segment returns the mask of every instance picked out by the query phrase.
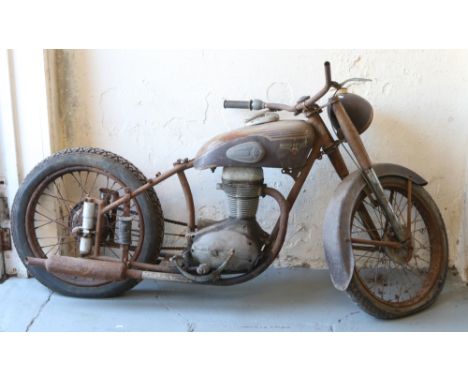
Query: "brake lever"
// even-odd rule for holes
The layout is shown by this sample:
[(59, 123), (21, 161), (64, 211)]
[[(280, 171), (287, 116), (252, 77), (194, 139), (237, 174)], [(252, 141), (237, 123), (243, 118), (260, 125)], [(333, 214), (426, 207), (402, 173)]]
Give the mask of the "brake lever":
[(310, 98), (310, 95), (304, 95), (306, 96), (301, 96), (296, 102), (296, 104), (298, 104), (305, 101)]
[(248, 123), (258, 118), (263, 116), (270, 111), (267, 109), (266, 109), (262, 111), (254, 114), (254, 115), (244, 120), (245, 123)]
[(344, 86), (345, 85), (350, 82), (370, 82), (374, 81), (372, 79), (362, 78), (356, 77), (358, 78), (351, 78), (346, 80), (341, 83), (338, 84), (339, 88), (343, 88)]

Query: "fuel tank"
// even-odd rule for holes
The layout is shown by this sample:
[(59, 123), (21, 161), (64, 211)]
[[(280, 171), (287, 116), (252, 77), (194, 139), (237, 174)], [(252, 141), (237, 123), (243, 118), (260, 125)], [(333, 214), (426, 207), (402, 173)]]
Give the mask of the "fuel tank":
[(314, 142), (315, 134), (312, 126), (304, 120), (281, 120), (242, 128), (218, 135), (210, 140), (198, 151), (194, 161), (194, 167), (200, 169), (234, 166), (253, 167), (292, 168), (301, 168), (304, 164)]

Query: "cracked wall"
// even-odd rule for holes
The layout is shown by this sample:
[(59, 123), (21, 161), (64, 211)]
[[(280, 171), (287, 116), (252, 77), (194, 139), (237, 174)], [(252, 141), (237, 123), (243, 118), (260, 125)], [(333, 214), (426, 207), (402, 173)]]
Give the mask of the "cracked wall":
[[(56, 131), (55, 149), (70, 146), (98, 146), (115, 152), (129, 159), (149, 177), (171, 166), (175, 159), (194, 156), (200, 146), (214, 135), (239, 127), (250, 113), (242, 110), (223, 110), (222, 99), (243, 99), (258, 98), (277, 102), (292, 103), (302, 95), (315, 92), (323, 86), (323, 61), (331, 60), (333, 77), (338, 80), (354, 77), (370, 77), (374, 82), (353, 86), (352, 91), (365, 97), (373, 104), (375, 112), (373, 125), (363, 136), (369, 152), (375, 162), (392, 162), (407, 166), (423, 175), (429, 182), (428, 189), (442, 211), (448, 229), (452, 264), (457, 264), (462, 272), (465, 268), (464, 201), (468, 112), (465, 103), (468, 58), (466, 51), (307, 50), (185, 51), (70, 51), (56, 51), (56, 72), (59, 104)], [(287, 240), (277, 264), (281, 266), (304, 266), (318, 268), (325, 266), (322, 247), (322, 223), (326, 206), (339, 181), (327, 160), (322, 160), (313, 170), (291, 215)], [(226, 211), (223, 193), (215, 188), (221, 177), (218, 169), (215, 173), (192, 171), (187, 174), (193, 188), (198, 213), (201, 217), (221, 219)], [(157, 188), (166, 217), (184, 220), (185, 208), (177, 181), (172, 179)], [(265, 173), (267, 183), (285, 194), (293, 182), (278, 171), (267, 169)], [(264, 199), (261, 203), (260, 223), (270, 229), (278, 211), (272, 202)]]

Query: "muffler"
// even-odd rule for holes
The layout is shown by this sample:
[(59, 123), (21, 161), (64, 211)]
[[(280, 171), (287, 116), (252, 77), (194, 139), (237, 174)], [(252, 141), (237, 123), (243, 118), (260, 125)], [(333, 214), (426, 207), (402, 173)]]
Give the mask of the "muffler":
[(122, 262), (98, 261), (81, 258), (77, 258), (65, 256), (49, 256), (47, 259), (31, 257), (27, 257), (28, 264), (45, 268), (48, 272), (64, 274), (90, 278), (102, 279), (110, 281), (119, 281), (126, 278), (127, 268)]
[[(48, 272), (60, 274), (64, 274), (110, 281), (119, 281), (127, 279), (135, 279), (139, 280), (148, 279), (164, 281), (191, 282), (182, 275), (175, 273), (152, 271), (136, 269), (129, 269), (123, 262), (106, 260), (105, 261), (104, 257), (100, 260), (95, 260), (62, 256), (51, 256), (46, 259), (45, 258), (27, 257), (27, 261), (29, 265), (44, 267)], [(135, 266), (147, 268), (157, 268), (159, 266), (141, 263), (135, 263)]]

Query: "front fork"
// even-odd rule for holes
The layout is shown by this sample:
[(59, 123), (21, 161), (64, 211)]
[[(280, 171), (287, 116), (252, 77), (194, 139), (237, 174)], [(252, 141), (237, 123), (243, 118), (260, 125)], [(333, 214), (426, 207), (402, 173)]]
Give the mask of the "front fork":
[(393, 208), (390, 202), (386, 196), (385, 196), (383, 188), (374, 170), (372, 168), (363, 171), (363, 175), (367, 182), (370, 188), (374, 194), (391, 226), (399, 242), (403, 242), (408, 239), (406, 230), (405, 230), (397, 217)]
[[(405, 229), (398, 219), (392, 206), (385, 194), (377, 175), (373, 169), (372, 164), (364, 145), (358, 132), (352, 121), (341, 103), (336, 99), (332, 106), (340, 126), (341, 130), (357, 161), (362, 170), (362, 174), (375, 196), (394, 232), (398, 241), (402, 243), (411, 238), (411, 233), (410, 229)], [(409, 194), (407, 198), (412, 198)], [(410, 189), (410, 185), (407, 187)], [(410, 212), (407, 214), (410, 216)]]

